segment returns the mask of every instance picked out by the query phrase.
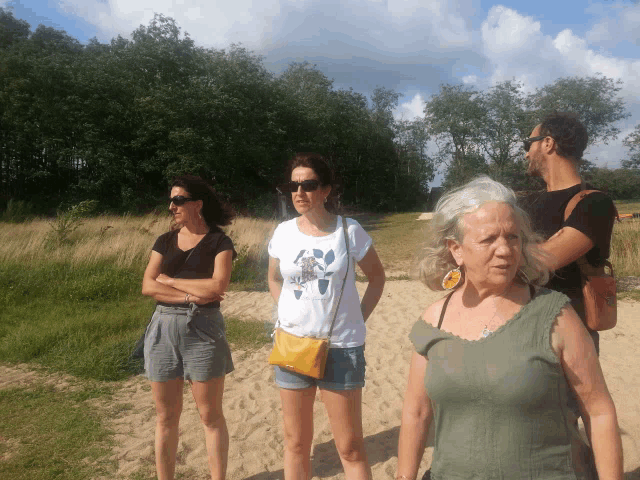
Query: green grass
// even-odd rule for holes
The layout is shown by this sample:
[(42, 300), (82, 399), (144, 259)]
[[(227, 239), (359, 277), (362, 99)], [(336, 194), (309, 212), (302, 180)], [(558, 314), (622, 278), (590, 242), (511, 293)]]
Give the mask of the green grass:
[(19, 388), (0, 390), (0, 478), (15, 480), (84, 480), (98, 476), (112, 476), (115, 467), (112, 462), (105, 460), (110, 454), (111, 432), (105, 428), (91, 400), (105, 396), (105, 389), (84, 388), (70, 391), (57, 391), (52, 388), (38, 387), (34, 389)]
[(640, 199), (636, 199), (632, 200), (617, 200), (614, 202), (619, 213), (640, 213)]
[[(139, 294), (142, 271), (126, 269), (104, 264), (75, 267), (65, 264), (44, 264), (27, 270), (16, 264), (5, 264), (0, 267), (0, 301), (2, 305), (0, 327), (0, 362), (25, 363), (31, 362), (79, 377), (105, 381), (121, 380), (141, 371), (141, 361), (129, 361), (131, 350), (143, 331), (154, 309), (154, 301)], [(239, 319), (227, 319), (229, 341), (241, 349), (259, 348), (267, 341), (262, 324), (258, 322), (244, 322)]]
[(410, 212), (408, 213), (384, 214), (359, 214), (353, 215), (373, 239), (375, 248), (387, 272), (391, 274), (387, 279), (404, 279), (408, 278), (407, 274), (411, 271), (417, 257), (420, 253), (420, 248), (425, 239), (429, 221), (418, 221), (419, 212)]

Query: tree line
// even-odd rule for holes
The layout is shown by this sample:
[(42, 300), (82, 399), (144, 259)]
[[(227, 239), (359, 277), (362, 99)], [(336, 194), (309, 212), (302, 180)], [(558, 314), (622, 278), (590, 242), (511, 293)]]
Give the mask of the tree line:
[[(478, 173), (488, 173), (517, 189), (531, 188), (531, 181), (523, 175), (521, 140), (544, 112), (555, 109), (577, 110), (587, 125), (592, 142), (611, 140), (620, 132), (613, 124), (628, 115), (618, 95), (621, 85), (603, 76), (563, 79), (527, 95), (517, 82), (504, 82), (483, 93), (459, 86), (443, 85), (425, 106), (425, 119), (397, 120), (392, 116), (400, 94), (378, 86), (369, 98), (350, 89), (336, 89), (330, 79), (310, 63), (293, 63), (278, 76), (267, 69), (261, 57), (236, 44), (224, 50), (200, 47), (168, 17), (157, 14), (148, 26), (139, 26), (128, 40), (120, 36), (105, 44), (93, 39), (84, 45), (62, 31), (41, 25), (32, 32), (28, 23), (15, 18), (10, 10), (0, 9), (0, 208), (10, 200), (29, 202), (37, 212), (47, 212), (88, 199), (96, 200), (104, 211), (146, 211), (166, 202), (167, 183), (175, 174), (194, 173), (209, 179), (232, 204), (254, 213), (270, 213), (275, 203), (275, 186), (283, 180), (285, 162), (295, 151), (315, 151), (325, 155), (338, 173), (344, 205), (378, 211), (411, 209), (423, 204), (437, 168), (446, 168), (445, 185), (455, 185)], [(640, 132), (627, 139), (632, 152), (639, 147)], [(639, 172), (638, 152), (624, 168)], [(427, 156), (427, 145), (432, 139), (438, 147), (435, 154)]]

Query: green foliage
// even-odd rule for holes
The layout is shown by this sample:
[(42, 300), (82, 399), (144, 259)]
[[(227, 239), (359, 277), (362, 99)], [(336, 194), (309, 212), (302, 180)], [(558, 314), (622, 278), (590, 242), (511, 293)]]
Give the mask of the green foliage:
[(59, 246), (70, 242), (69, 236), (83, 224), (83, 219), (93, 213), (97, 207), (98, 203), (96, 200), (86, 200), (70, 207), (66, 210), (58, 210), (56, 217), (50, 223), (51, 230), (47, 240), (53, 244)]
[(9, 199), (6, 208), (2, 214), (0, 221), (12, 223), (19, 223), (27, 221), (35, 217), (33, 205), (28, 202), (19, 200)]
[(230, 289), (234, 290), (257, 291), (268, 291), (267, 279), (268, 263), (268, 256), (266, 252), (255, 252), (254, 250), (240, 249), (238, 255), (234, 261), (231, 277), (231, 282)]
[(621, 90), (622, 80), (615, 81), (600, 74), (590, 77), (568, 77), (558, 79), (551, 84), (537, 89), (535, 93), (528, 97), (528, 103), (532, 120), (531, 130), (544, 116), (555, 111), (568, 111), (577, 114), (586, 127), (589, 137), (589, 146), (602, 141), (607, 144), (609, 140), (615, 139), (621, 130), (616, 126), (616, 122), (630, 116), (626, 110), (623, 100), (617, 96)]
[(106, 45), (93, 39), (85, 47), (63, 32), (43, 26), (0, 49), (0, 161), (3, 165), (0, 194), (18, 200), (37, 198), (36, 210), (46, 213), (64, 197), (76, 202), (88, 198), (99, 199), (101, 209), (115, 211), (149, 211), (166, 195), (166, 184), (174, 175), (189, 172), (213, 180), (215, 187), (237, 207), (255, 210), (255, 199), (273, 192), (273, 186), (281, 181), (286, 161), (294, 151), (317, 151), (327, 156), (337, 169), (345, 189), (344, 202), (366, 208), (395, 209), (415, 205), (425, 191), (433, 169), (419, 165), (427, 160), (422, 153), (400, 159), (394, 144), (394, 124), (391, 110), (397, 103), (398, 93), (378, 88), (371, 108), (365, 97), (350, 90), (335, 90), (332, 81), (310, 63), (293, 64), (278, 77), (267, 71), (262, 58), (235, 44), (223, 51), (198, 47), (168, 16), (156, 15), (148, 26), (139, 26), (128, 40), (119, 36)]
[[(435, 157), (436, 165), (445, 167), (445, 187), (457, 186), (480, 174), (485, 173), (517, 190), (535, 190), (540, 187), (538, 180), (527, 176), (522, 141), (545, 116), (554, 111), (570, 111), (576, 113), (584, 124), (589, 134), (589, 145), (614, 139), (620, 134), (616, 122), (629, 116), (619, 95), (622, 83), (598, 74), (591, 77), (560, 78), (528, 95), (524, 93), (522, 84), (510, 81), (502, 82), (484, 92), (467, 89), (461, 85), (443, 85), (438, 93), (425, 105), (425, 118), (427, 130), (437, 144), (438, 152)], [(588, 174), (593, 165), (583, 162), (583, 173)], [(635, 137), (628, 136), (628, 147), (633, 148)]]
[(0, 436), (3, 440), (0, 444), (0, 455), (4, 459), (0, 463), (0, 478), (16, 480), (52, 479), (67, 480), (83, 480), (100, 476), (111, 476), (115, 466), (104, 459), (109, 456), (111, 432), (105, 428), (91, 400), (103, 396), (104, 392), (83, 387), (70, 392), (40, 386), (33, 389), (17, 388), (0, 390)]
[(596, 187), (608, 193), (614, 199), (632, 199), (640, 197), (640, 169), (618, 169), (594, 168), (589, 172), (588, 181)]
[(623, 168), (639, 170), (640, 172), (640, 123), (635, 127), (634, 131), (627, 136), (624, 141), (625, 146), (630, 149), (630, 157), (622, 161), (622, 166)]

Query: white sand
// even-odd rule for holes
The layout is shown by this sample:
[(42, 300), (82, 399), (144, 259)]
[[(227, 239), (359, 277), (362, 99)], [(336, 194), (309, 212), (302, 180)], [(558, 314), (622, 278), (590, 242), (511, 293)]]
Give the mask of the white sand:
[[(375, 479), (394, 479), (397, 462), (397, 444), (403, 399), (412, 347), (408, 339), (410, 328), (426, 306), (442, 295), (431, 292), (416, 281), (394, 281), (387, 283), (382, 300), (367, 323), (368, 329), (366, 349), (367, 375), (363, 398), (364, 433), (367, 451)], [(224, 398), (224, 407), (230, 433), (229, 480), (249, 479), (254, 480), (282, 479), (283, 438), (278, 390), (274, 383), (272, 370), (266, 362), (269, 349), (265, 347), (257, 352), (234, 351), (235, 371), (227, 377)], [(640, 479), (640, 384), (637, 380), (639, 369), (640, 309), (638, 304), (622, 302), (619, 306), (619, 324), (614, 330), (601, 333), (601, 360), (607, 381), (617, 407), (625, 454), (625, 469), (628, 479)], [(124, 384), (116, 401), (132, 403), (133, 408), (114, 419), (117, 444), (114, 451), (118, 464), (118, 478), (124, 478), (142, 467), (153, 468), (154, 407), (144, 378), (138, 377)], [(181, 426), (178, 472), (185, 474), (184, 478), (207, 479), (207, 463), (204, 446), (204, 439), (197, 412), (191, 396), (187, 392)], [(323, 404), (316, 401), (314, 439), (312, 454), (313, 479), (344, 479)], [(223, 303), (223, 312), (261, 320), (270, 314), (272, 302), (267, 293), (232, 292)], [(421, 472), (429, 466), (432, 451), (428, 448), (423, 460)], [(361, 295), (364, 285), (358, 285)]]
[[(416, 281), (392, 281), (386, 283), (384, 295), (369, 321), (366, 347), (367, 375), (363, 398), (364, 433), (367, 451), (375, 479), (393, 479), (397, 462), (397, 442), (409, 359), (413, 350), (407, 336), (413, 323), (427, 306), (441, 295), (432, 293)], [(230, 480), (248, 479), (257, 480), (282, 479), (283, 438), (278, 390), (274, 383), (272, 370), (267, 364), (268, 346), (254, 352), (234, 351), (235, 371), (226, 378), (224, 408), (230, 432), (230, 450), (228, 476)], [(619, 321), (616, 329), (601, 333), (601, 363), (617, 408), (624, 446), (626, 479), (640, 479), (640, 383), (637, 379), (640, 372), (640, 304), (622, 301), (619, 305)], [(141, 375), (122, 383), (111, 404), (106, 407), (113, 413), (111, 426), (116, 433), (112, 459), (117, 463), (116, 479), (128, 479), (135, 471), (151, 475), (154, 471), (153, 445), (155, 412), (148, 382)], [(182, 479), (208, 479), (204, 438), (197, 411), (190, 394), (187, 390), (181, 423), (177, 472)], [(314, 414), (315, 424), (312, 463), (314, 479), (344, 479), (323, 404), (317, 401)], [(268, 293), (250, 292), (231, 292), (223, 303), (223, 312), (259, 321), (270, 315), (272, 303)], [(28, 384), (41, 374), (30, 371), (27, 366), (0, 367), (0, 388)], [(67, 375), (48, 376), (48, 381), (63, 389), (74, 383)], [(429, 466), (432, 451), (428, 448), (422, 463), (421, 472)], [(359, 283), (358, 287), (362, 295), (364, 285)]]

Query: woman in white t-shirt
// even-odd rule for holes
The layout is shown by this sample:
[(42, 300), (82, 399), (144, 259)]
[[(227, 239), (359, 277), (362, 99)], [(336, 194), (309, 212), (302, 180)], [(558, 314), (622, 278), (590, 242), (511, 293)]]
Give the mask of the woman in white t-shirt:
[(319, 380), (275, 366), (275, 375), (280, 391), (284, 421), (285, 452), (284, 469), (287, 480), (307, 480), (311, 478), (310, 455), (313, 436), (313, 407), (317, 388), (320, 388), (346, 478), (351, 480), (372, 478), (365, 451), (363, 438), (361, 401), (365, 370), (364, 347), (366, 329), (365, 322), (380, 299), (385, 281), (384, 270), (370, 238), (357, 221), (347, 218), (350, 257), (361, 267), (369, 282), (361, 302), (355, 284), (355, 263), (351, 264), (345, 280), (348, 262), (341, 217), (333, 212), (334, 185), (332, 171), (322, 156), (311, 153), (299, 153), (290, 161), (288, 170), (290, 182), (280, 187), (281, 191), (291, 192), (293, 204), (300, 216), (282, 223), (277, 227), (269, 244), (269, 261), (268, 282), (271, 295), (278, 304), (279, 328), (296, 335), (327, 335), (331, 324), (332, 307), (338, 300), (343, 281), (344, 291), (336, 315), (324, 377)]

